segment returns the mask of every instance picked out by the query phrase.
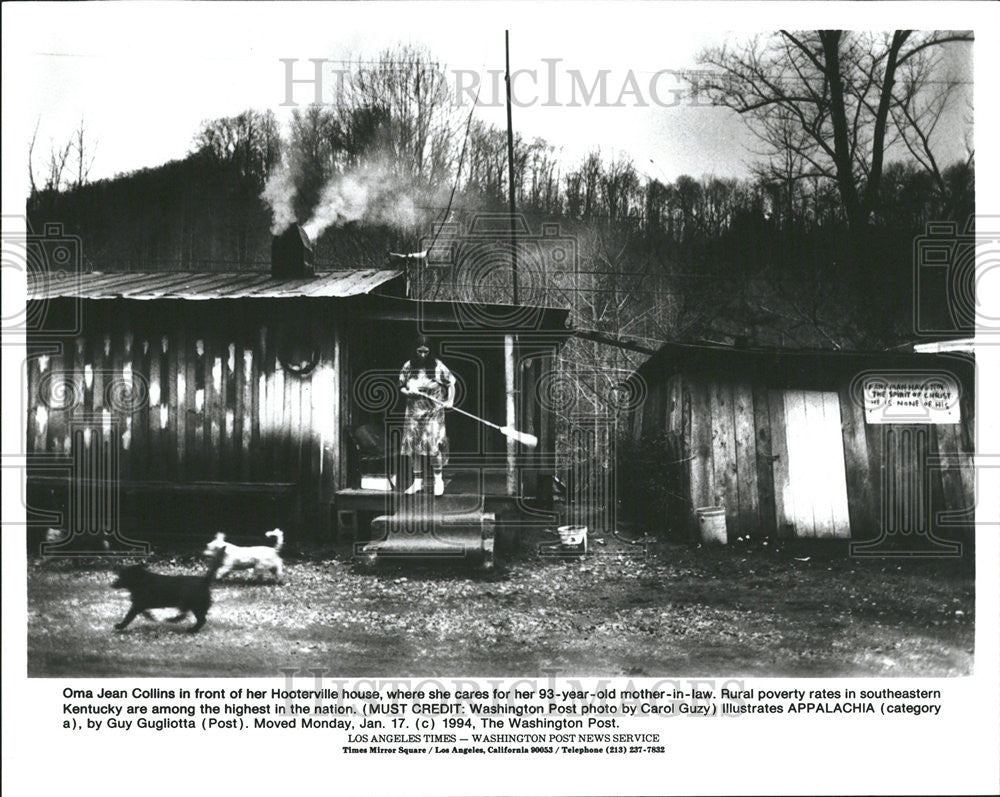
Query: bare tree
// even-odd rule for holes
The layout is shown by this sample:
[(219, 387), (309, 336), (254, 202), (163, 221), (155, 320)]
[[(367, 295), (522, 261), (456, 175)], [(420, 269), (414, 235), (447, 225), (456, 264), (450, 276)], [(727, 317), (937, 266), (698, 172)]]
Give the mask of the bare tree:
[(253, 259), (260, 194), (272, 168), (279, 160), (281, 151), (280, 127), (273, 113), (247, 110), (237, 115), (204, 122), (194, 140), (195, 153), (211, 169), (207, 172), (219, 187), (223, 187), (229, 200), (219, 211), (220, 220), (224, 219), (227, 242), (240, 266), (246, 265)]
[(640, 205), (640, 184), (639, 177), (631, 160), (624, 157), (619, 157), (611, 160), (603, 170), (599, 180), (599, 189), (603, 205), (609, 219), (625, 219), (633, 215)]
[(506, 157), (506, 136), (502, 131), (475, 118), (470, 128), (468, 147), (468, 175), (465, 187), (466, 193), (487, 201), (502, 203), (505, 199), (507, 178)]
[[(81, 118), (79, 125), (65, 145), (59, 147), (50, 139), (50, 149), (42, 191), (58, 191), (68, 188), (78, 188), (87, 182), (95, 157), (96, 143), (91, 143), (87, 138), (85, 121)], [(34, 157), (40, 123), (40, 118), (37, 122), (28, 147), (28, 170), (30, 193), (33, 195), (39, 191), (34, 169)], [(67, 180), (65, 176), (68, 167), (72, 168), (71, 155), (75, 155), (75, 175)]]
[(73, 145), (73, 141), (71, 140), (62, 147), (58, 149), (54, 143), (50, 143), (50, 154), (48, 166), (48, 172), (45, 184), (45, 190), (56, 191), (60, 190), (63, 186), (63, 176)]
[(239, 173), (262, 186), (271, 168), (279, 160), (281, 148), (280, 128), (272, 111), (263, 112), (248, 110), (233, 117), (226, 117), (204, 122), (194, 141), (195, 150), (210, 153), (216, 160), (234, 164)]
[(367, 158), (377, 157), (390, 160), (397, 170), (423, 186), (442, 184), (451, 177), (457, 158), (456, 137), (464, 126), (464, 116), (454, 104), (446, 69), (425, 50), (409, 46), (400, 46), (383, 52), (373, 61), (356, 60), (351, 79), (346, 81), (333, 107), (335, 150), (350, 163)]
[(294, 179), (298, 192), (296, 199), (296, 216), (304, 219), (316, 204), (323, 186), (334, 171), (337, 155), (333, 142), (336, 137), (334, 132), (335, 122), (332, 112), (327, 108), (319, 106), (310, 106), (302, 110), (294, 109), (287, 149), (289, 156), (288, 161), (295, 174)]
[(86, 183), (96, 155), (96, 142), (92, 144), (86, 140), (86, 129), (84, 119), (81, 118), (78, 128), (74, 133), (72, 145), (76, 156), (76, 178), (73, 187), (80, 187)]
[(971, 32), (919, 32), (900, 30), (881, 35), (822, 29), (802, 32), (781, 31), (770, 37), (757, 37), (733, 49), (724, 46), (704, 51), (700, 60), (718, 71), (707, 77), (701, 72), (690, 81), (716, 103), (736, 110), (764, 145), (764, 154), (775, 173), (794, 173), (794, 180), (816, 176), (836, 181), (846, 222), (852, 230), (865, 226), (877, 208), (886, 153), (898, 144), (933, 175), (941, 191), (946, 188), (935, 153), (936, 131), (943, 114), (955, 95), (956, 81), (942, 74), (940, 59), (944, 45), (972, 42)]
[(35, 178), (33, 164), (34, 154), (34, 150), (37, 138), (38, 131), (40, 124), (40, 119), (38, 119), (29, 145), (28, 158), (28, 170), (30, 190), (30, 195), (37, 194), (37, 184)]

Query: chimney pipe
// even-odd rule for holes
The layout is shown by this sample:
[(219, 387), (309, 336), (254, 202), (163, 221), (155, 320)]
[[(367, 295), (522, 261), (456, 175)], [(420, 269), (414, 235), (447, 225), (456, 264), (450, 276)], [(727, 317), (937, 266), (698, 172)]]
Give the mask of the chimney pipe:
[(293, 224), (282, 233), (272, 237), (271, 260), (271, 275), (275, 278), (305, 278), (314, 276), (314, 256), (312, 244), (304, 230), (297, 224)]

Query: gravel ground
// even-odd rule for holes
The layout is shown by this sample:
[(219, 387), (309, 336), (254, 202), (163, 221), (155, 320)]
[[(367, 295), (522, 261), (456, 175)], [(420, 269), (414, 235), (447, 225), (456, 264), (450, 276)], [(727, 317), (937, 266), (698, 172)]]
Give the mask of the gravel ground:
[[(331, 676), (584, 676), (931, 676), (969, 674), (973, 667), (974, 579), (969, 562), (942, 560), (851, 559), (843, 549), (732, 546), (721, 550), (660, 542), (641, 547), (610, 537), (586, 557), (546, 557), (529, 546), (490, 573), (454, 564), (382, 565), (373, 574), (356, 570), (343, 552), (319, 551), (287, 557), (284, 584), (257, 583), (247, 574), (234, 574), (215, 587), (207, 625), (197, 635), (183, 633), (185, 627), (138, 618), (124, 633), (112, 629), (128, 608), (127, 594), (110, 588), (114, 573), (106, 563), (30, 562), (28, 573), (28, 673), (34, 676), (269, 676), (288, 668), (322, 668)], [(197, 559), (158, 557), (150, 566), (159, 573), (199, 573), (205, 568)]]

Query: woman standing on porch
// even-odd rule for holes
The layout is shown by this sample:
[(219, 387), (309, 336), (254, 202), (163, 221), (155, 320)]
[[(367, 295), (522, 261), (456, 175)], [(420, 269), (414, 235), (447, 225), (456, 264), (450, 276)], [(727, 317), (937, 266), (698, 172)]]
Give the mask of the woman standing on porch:
[(399, 378), (400, 390), (407, 397), (401, 454), (410, 457), (415, 480), (405, 492), (411, 494), (421, 491), (423, 487), (424, 456), (430, 457), (434, 476), (434, 494), (440, 496), (444, 492), (443, 469), (448, 448), (445, 423), (445, 409), (453, 406), (455, 395), (455, 382), (451, 371), (432, 353), (429, 338), (418, 336), (413, 357), (403, 365)]

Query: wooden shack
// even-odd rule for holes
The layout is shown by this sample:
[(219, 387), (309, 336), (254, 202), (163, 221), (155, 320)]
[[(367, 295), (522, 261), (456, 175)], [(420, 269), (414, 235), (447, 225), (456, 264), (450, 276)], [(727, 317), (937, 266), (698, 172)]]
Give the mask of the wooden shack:
[(629, 420), (629, 433), (636, 438), (659, 434), (667, 455), (679, 463), (677, 484), (670, 487), (679, 498), (670, 525), (696, 535), (699, 507), (724, 507), (728, 539), (769, 537), (841, 538), (881, 545), (887, 538), (921, 540), (923, 548), (956, 550), (943, 540), (970, 526), (975, 499), (973, 459), (974, 423), (974, 362), (969, 355), (890, 352), (803, 351), (715, 345), (665, 344), (633, 374), (648, 398)]
[(360, 428), (375, 429), (375, 439), (389, 441), (402, 413), (396, 378), (419, 330), (432, 336), (459, 383), (458, 406), (479, 415), (511, 421), (541, 439), (537, 451), (511, 451), (504, 437), (454, 414), (448, 420), (452, 451), (449, 494), (470, 490), (513, 507), (545, 491), (554, 448), (554, 430), (531, 385), (547, 371), (565, 334), (566, 310), (407, 299), (403, 272), (391, 269), (316, 272), (300, 269), (208, 274), (184, 272), (83, 273), (57, 280), (47, 273), (32, 275), (28, 285), (28, 313), (36, 322), (28, 338), (26, 399), (29, 525), (66, 527), (71, 533), (145, 537), (171, 522), (199, 540), (215, 529), (252, 535), (279, 524), (305, 536), (324, 536), (340, 522), (357, 533), (356, 512), (385, 509), (386, 493), (362, 488), (362, 473), (392, 475), (391, 449), (381, 458), (364, 449)]

